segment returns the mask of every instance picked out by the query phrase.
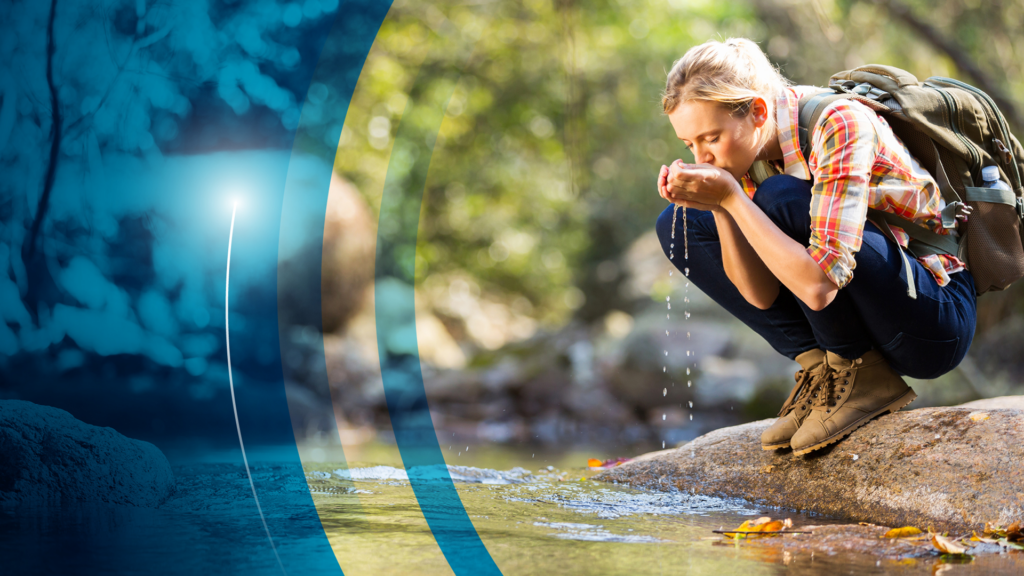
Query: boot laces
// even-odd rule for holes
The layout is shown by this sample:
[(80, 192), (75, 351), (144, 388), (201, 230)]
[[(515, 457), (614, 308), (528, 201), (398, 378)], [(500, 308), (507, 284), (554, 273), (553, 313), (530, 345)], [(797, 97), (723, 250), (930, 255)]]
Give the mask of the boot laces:
[(820, 381), (820, 391), (812, 400), (812, 406), (822, 408), (830, 408), (836, 406), (836, 390), (838, 382), (843, 378), (850, 375), (849, 371), (845, 369), (840, 370), (830, 366), (827, 366), (822, 375)]
[(810, 370), (800, 369), (795, 375), (797, 383), (791, 392), (789, 397), (782, 407), (778, 415), (780, 418), (800, 404), (807, 402), (816, 389), (814, 383), (815, 379), (821, 375), (822, 367), (825, 366), (825, 362), (822, 363)]

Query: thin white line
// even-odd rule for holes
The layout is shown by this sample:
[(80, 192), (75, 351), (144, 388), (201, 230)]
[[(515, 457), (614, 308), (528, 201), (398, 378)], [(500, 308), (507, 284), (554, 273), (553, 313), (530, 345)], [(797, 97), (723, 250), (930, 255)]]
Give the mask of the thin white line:
[(277, 551), (262, 511), (247, 460), (239, 422), (233, 384), (230, 348), (229, 314), (228, 303), (231, 251), (237, 201), (233, 207), (229, 236), (225, 293), (225, 333), (229, 382), (232, 404), (238, 437), (247, 474), (252, 491), (263, 526), (278, 563), (283, 573), (287, 575)]

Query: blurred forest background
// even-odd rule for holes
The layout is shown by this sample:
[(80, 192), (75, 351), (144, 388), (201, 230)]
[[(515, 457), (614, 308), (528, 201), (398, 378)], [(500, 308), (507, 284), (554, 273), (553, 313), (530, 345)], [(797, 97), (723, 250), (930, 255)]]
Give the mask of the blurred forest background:
[[(282, 255), (281, 270), (322, 270), (322, 325), (300, 326), (305, 301), (280, 301), (281, 367), (276, 362), (274, 325), (253, 320), (273, 302), (278, 260), (254, 255), (239, 274), (231, 326), (240, 326), (236, 380), (257, 390), (284, 375), (297, 434), (320, 438), (338, 425), (347, 443), (389, 437), (373, 316), (374, 255), (379, 207), (387, 171), (433, 151), (426, 180), (415, 255), (416, 285), (391, 280), (378, 289), (415, 292), (420, 353), (435, 426), (471, 441), (670, 445), (720, 426), (774, 415), (793, 383), (796, 364), (780, 356), (671, 271), (652, 230), (665, 205), (654, 188), (659, 166), (688, 156), (661, 111), (660, 96), (670, 65), (695, 43), (738, 36), (754, 39), (791, 81), (824, 86), (831, 74), (869, 62), (896, 65), (918, 76), (947, 75), (975, 84), (996, 98), (1016, 135), (1024, 134), (1024, 2), (963, 0), (747, 0), (724, 2), (669, 0), (394, 2), (361, 72), (344, 67), (353, 57), (341, 44), (318, 45), (329, 29), (358, 39), (374, 33), (366, 6), (339, 6), (337, 0), (177, 3), (56, 1), (7, 3), (3, 20), (16, 23), (0, 41), (0, 161), (6, 176), (0, 183), (0, 296), (0, 395), (78, 407), (101, 424), (119, 409), (96, 398), (98, 391), (149, 398), (150, 415), (127, 420), (137, 436), (155, 438), (172, 426), (172, 417), (194, 422), (227, 394), (223, 339), (223, 254), (226, 223), (195, 211), (225, 172), (250, 179), (250, 187), (272, 199), (294, 153), (310, 162), (335, 159), (323, 244)], [(965, 364), (938, 380), (915, 384), (921, 407), (1024, 392), (1024, 283), (979, 299), (978, 334)], [(437, 141), (394, 149), (397, 127), (422, 117), (418, 103), (453, 88)], [(456, 63), (431, 40), (438, 35), (459, 37), (469, 52)], [(319, 54), (320, 67), (337, 67), (336, 77), (308, 85)], [(182, 397), (190, 401), (189, 416), (169, 414)], [(666, 320), (666, 297), (677, 307)], [(140, 188), (141, 173), (157, 184)]]

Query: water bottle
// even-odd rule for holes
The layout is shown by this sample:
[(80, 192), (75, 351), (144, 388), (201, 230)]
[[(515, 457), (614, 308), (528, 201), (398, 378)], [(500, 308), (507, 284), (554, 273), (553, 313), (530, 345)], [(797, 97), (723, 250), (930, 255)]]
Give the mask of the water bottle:
[(981, 186), (983, 188), (988, 188), (1006, 190), (1012, 191), (1012, 188), (1005, 182), (1001, 180), (999, 170), (997, 166), (987, 166), (982, 169), (982, 176), (983, 182)]

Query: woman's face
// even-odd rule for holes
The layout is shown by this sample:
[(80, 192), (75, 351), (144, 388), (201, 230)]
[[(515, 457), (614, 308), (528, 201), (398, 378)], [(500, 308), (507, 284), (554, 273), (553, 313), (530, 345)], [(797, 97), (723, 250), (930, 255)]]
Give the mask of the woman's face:
[(751, 105), (749, 112), (745, 117), (739, 118), (732, 116), (727, 108), (721, 104), (703, 101), (687, 101), (680, 104), (668, 116), (677, 136), (693, 152), (696, 162), (709, 164), (726, 170), (738, 180), (746, 173), (757, 158), (759, 129), (764, 126), (767, 119), (767, 112), (764, 100), (757, 97)]

